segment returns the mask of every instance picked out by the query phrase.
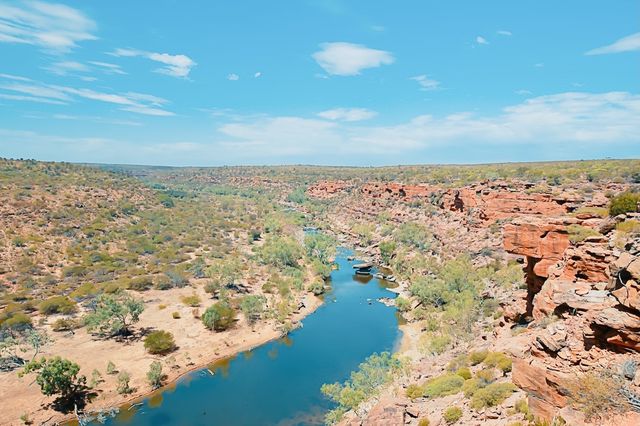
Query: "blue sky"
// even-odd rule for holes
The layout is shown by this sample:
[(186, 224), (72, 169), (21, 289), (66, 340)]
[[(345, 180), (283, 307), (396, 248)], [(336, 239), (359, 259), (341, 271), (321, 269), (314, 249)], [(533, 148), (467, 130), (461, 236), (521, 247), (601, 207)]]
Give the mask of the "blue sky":
[(597, 1), (388, 1), (334, 0), (224, 1), (92, 1), (0, 1), (0, 156), (62, 161), (172, 165), (277, 164), (376, 165), (430, 163), (462, 163), (640, 157), (640, 2), (635, 0)]

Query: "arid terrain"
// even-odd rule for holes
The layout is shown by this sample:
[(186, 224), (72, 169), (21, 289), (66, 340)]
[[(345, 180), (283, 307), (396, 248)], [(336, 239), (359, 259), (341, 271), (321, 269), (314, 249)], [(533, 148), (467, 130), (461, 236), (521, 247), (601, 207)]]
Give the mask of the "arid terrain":
[[(636, 374), (640, 345), (640, 219), (639, 204), (640, 162), (635, 160), (466, 166), (413, 166), (364, 169), (307, 167), (158, 168), (123, 166), (90, 166), (5, 160), (0, 165), (0, 255), (2, 355), (0, 424), (53, 423), (76, 416), (72, 409), (58, 407), (55, 394), (43, 396), (33, 374), (18, 375), (37, 350), (37, 358), (57, 356), (76, 362), (87, 379), (86, 392), (91, 395), (78, 415), (105, 410), (137, 397), (190, 371), (284, 335), (320, 304), (337, 245), (358, 249), (359, 256), (381, 267), (399, 284), (392, 302), (404, 318), (402, 343), (395, 356), (402, 368), (386, 371), (376, 386), (360, 390), (353, 382), (322, 390), (336, 404), (326, 422), (353, 425), (563, 425), (640, 425), (640, 374)], [(143, 306), (117, 327), (99, 314), (109, 306)], [(147, 338), (158, 330), (170, 333), (170, 344), (155, 351)], [(153, 361), (160, 361), (163, 371), (158, 384), (147, 375)], [(304, 235), (303, 227), (319, 228), (321, 233)]]

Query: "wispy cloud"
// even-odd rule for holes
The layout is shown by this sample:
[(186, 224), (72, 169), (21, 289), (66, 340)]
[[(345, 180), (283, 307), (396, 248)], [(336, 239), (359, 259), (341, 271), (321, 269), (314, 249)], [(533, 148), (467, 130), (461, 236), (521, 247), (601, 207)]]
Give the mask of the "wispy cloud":
[(86, 65), (78, 62), (72, 61), (64, 61), (60, 62), (55, 62), (44, 68), (54, 74), (63, 76), (75, 72), (88, 72), (90, 68)]
[(507, 30), (499, 30), (498, 29), (497, 34), (505, 36), (512, 36), (512, 32)]
[(119, 48), (109, 54), (118, 57), (143, 57), (162, 64), (165, 65), (156, 69), (155, 72), (179, 78), (187, 78), (192, 68), (198, 64), (188, 56), (181, 54), (173, 55), (166, 53), (147, 52), (142, 50), (126, 48), (127, 49)]
[(441, 84), (439, 81), (429, 78), (426, 74), (416, 76), (409, 78), (412, 80), (417, 81), (420, 87), (420, 90), (425, 91), (430, 91), (439, 89)]
[(477, 36), (476, 39), (476, 43), (483, 45), (488, 45), (489, 43), (487, 39), (482, 36)]
[(99, 61), (89, 61), (89, 63), (97, 67), (102, 71), (107, 74), (118, 74), (123, 75), (127, 74), (122, 68), (121, 66), (116, 64)]
[(377, 112), (368, 109), (362, 108), (337, 108), (334, 109), (323, 111), (317, 114), (319, 117), (324, 118), (330, 120), (351, 122), (367, 120), (372, 118), (376, 116)]
[(585, 55), (597, 55), (617, 53), (633, 51), (640, 50), (640, 32), (638, 32), (619, 39), (611, 44), (601, 47), (593, 49), (585, 53)]
[(259, 78), (263, 75), (262, 74), (261, 72), (257, 72), (255, 73), (254, 74), (254, 78)]
[(73, 49), (80, 42), (97, 38), (94, 34), (96, 27), (95, 22), (76, 9), (65, 5), (38, 1), (20, 1), (14, 5), (10, 4), (0, 4), (0, 42), (28, 44), (38, 46), (47, 50), (64, 52)]
[(362, 45), (343, 42), (334, 42), (320, 44), (321, 50), (311, 55), (321, 67), (330, 75), (351, 76), (360, 74), (363, 69), (374, 68), (393, 63), (395, 59), (391, 53), (383, 50), (372, 49)]
[(4, 99), (45, 103), (67, 104), (78, 100), (79, 98), (117, 105), (124, 111), (128, 111), (140, 114), (160, 116), (170, 116), (175, 114), (162, 108), (169, 102), (165, 99), (151, 95), (133, 92), (123, 93), (107, 93), (85, 88), (77, 88), (66, 86), (45, 84), (31, 80), (25, 82), (13, 80), (0, 85), (0, 89), (10, 92), (2, 94)]
[(236, 81), (240, 79), (239, 75), (238, 75), (234, 73), (230, 73), (232, 74), (228, 74), (227, 79), (231, 81)]
[(529, 90), (525, 89), (518, 89), (520, 90), (516, 90), (515, 93), (522, 96), (528, 96), (532, 94), (533, 93)]

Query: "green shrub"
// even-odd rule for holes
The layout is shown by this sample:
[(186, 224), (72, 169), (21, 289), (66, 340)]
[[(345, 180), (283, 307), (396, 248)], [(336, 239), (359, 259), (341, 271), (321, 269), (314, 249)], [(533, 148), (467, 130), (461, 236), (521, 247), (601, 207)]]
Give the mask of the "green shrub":
[(118, 382), (117, 387), (117, 392), (120, 394), (129, 394), (133, 392), (134, 391), (130, 386), (130, 375), (128, 372), (124, 371), (118, 374), (117, 378)]
[(218, 331), (224, 331), (233, 325), (236, 314), (234, 309), (226, 302), (219, 302), (206, 309), (206, 310), (202, 316), (203, 323), (208, 329)]
[(144, 346), (147, 351), (152, 354), (165, 354), (175, 350), (176, 347), (173, 335), (167, 331), (159, 330), (150, 333), (145, 337), (144, 342)]
[(490, 367), (495, 367), (499, 369), (504, 373), (510, 372), (512, 368), (512, 362), (511, 358), (500, 352), (489, 352), (484, 360), (484, 364)]
[(63, 296), (55, 296), (41, 302), (38, 307), (38, 309), (43, 315), (62, 314), (71, 314), (77, 311), (76, 304), (72, 300), (67, 297)]
[(164, 375), (162, 371), (162, 364), (158, 361), (153, 361), (150, 365), (149, 371), (147, 373), (147, 379), (151, 387), (155, 389), (159, 388), (162, 384), (163, 379)]
[(461, 408), (457, 407), (458, 406), (454, 406), (446, 409), (443, 414), (443, 418), (447, 424), (453, 424), (457, 422), (462, 416), (463, 413)]
[(153, 286), (153, 279), (149, 276), (139, 276), (141, 277), (136, 277), (130, 280), (129, 283), (128, 288), (132, 290), (139, 291), (145, 291)]
[(455, 394), (460, 391), (465, 381), (463, 378), (456, 374), (450, 373), (445, 373), (445, 374), (429, 380), (423, 385), (423, 395), (427, 397), (434, 398)]
[(466, 380), (471, 379), (472, 375), (470, 369), (467, 367), (462, 367), (457, 370), (456, 369), (456, 374)]
[(628, 213), (637, 211), (637, 206), (640, 201), (640, 193), (624, 192), (612, 198), (610, 203), (609, 210), (609, 214), (612, 216), (616, 216), (620, 214)]
[(524, 398), (519, 400), (515, 402), (515, 408), (516, 412), (526, 415), (530, 414), (529, 413), (529, 409), (527, 399)]
[(411, 306), (411, 302), (407, 299), (403, 297), (397, 297), (395, 300), (396, 308), (397, 306), (398, 311), (402, 312), (406, 312), (409, 311)]
[(175, 311), (173, 312), (172, 313), (172, 318), (175, 319), (179, 319), (181, 318), (181, 314), (179, 312)]
[(70, 318), (58, 318), (52, 325), (52, 330), (57, 332), (74, 330), (79, 328), (83, 325), (81, 321)]
[(479, 378), (472, 378), (465, 381), (462, 387), (462, 390), (465, 396), (465, 397), (469, 398), (473, 396), (476, 392), (487, 384), (485, 381)]
[(517, 390), (516, 386), (511, 383), (493, 383), (483, 388), (476, 391), (473, 395), (471, 401), (471, 407), (477, 410), (487, 407), (492, 407), (500, 404), (511, 394)]
[(454, 372), (462, 368), (467, 367), (469, 362), (467, 354), (460, 354), (448, 363), (447, 368), (448, 371)]
[(415, 384), (410, 384), (407, 388), (405, 392), (406, 396), (412, 400), (423, 396), (423, 390), (422, 386)]
[(617, 224), (616, 226), (616, 230), (622, 233), (629, 234), (629, 233), (634, 234), (640, 233), (640, 222), (636, 220), (627, 220), (625, 221)]
[(200, 306), (201, 301), (200, 297), (194, 294), (193, 295), (187, 296), (183, 296), (181, 300), (186, 305), (192, 307), (196, 307)]
[(5, 330), (20, 331), (26, 330), (32, 326), (32, 322), (29, 316), (22, 312), (6, 312), (6, 307), (4, 312), (0, 315), (0, 328)]
[(107, 374), (112, 375), (116, 374), (118, 372), (115, 365), (112, 361), (108, 361), (108, 363), (106, 369)]
[(418, 425), (419, 426), (430, 426), (430, 422), (427, 418), (423, 418), (419, 420)]
[(469, 356), (469, 360), (470, 364), (474, 366), (484, 361), (488, 354), (488, 350), (484, 350), (480, 351), (477, 351), (471, 352)]
[(572, 224), (567, 227), (567, 231), (569, 235), (569, 239), (573, 244), (578, 243), (583, 241), (587, 239), (588, 237), (601, 235), (600, 233), (593, 229), (576, 224)]

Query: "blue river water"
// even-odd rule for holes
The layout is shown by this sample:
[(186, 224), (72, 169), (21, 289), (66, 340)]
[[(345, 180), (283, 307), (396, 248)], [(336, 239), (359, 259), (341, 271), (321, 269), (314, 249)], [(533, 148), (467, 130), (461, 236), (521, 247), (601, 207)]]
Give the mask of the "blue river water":
[(394, 293), (386, 290), (386, 282), (372, 277), (355, 276), (352, 265), (358, 261), (348, 261), (349, 251), (340, 248), (336, 261), (340, 267), (331, 274), (332, 291), (325, 295), (325, 303), (314, 313), (303, 320), (303, 327), (295, 330), (286, 337), (266, 344), (228, 359), (216, 362), (208, 368), (187, 375), (172, 385), (158, 391), (132, 407), (123, 407), (115, 418), (108, 420), (108, 425), (156, 426), (171, 425), (197, 425), (246, 426), (269, 425), (287, 426), (322, 424), (325, 413), (333, 406), (319, 391), (323, 383), (344, 381), (363, 360), (374, 352), (393, 351), (399, 342), (400, 334), (395, 308), (385, 306), (375, 300), (381, 297), (395, 297)]

